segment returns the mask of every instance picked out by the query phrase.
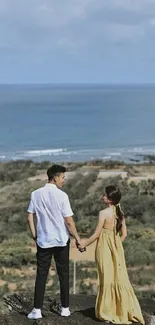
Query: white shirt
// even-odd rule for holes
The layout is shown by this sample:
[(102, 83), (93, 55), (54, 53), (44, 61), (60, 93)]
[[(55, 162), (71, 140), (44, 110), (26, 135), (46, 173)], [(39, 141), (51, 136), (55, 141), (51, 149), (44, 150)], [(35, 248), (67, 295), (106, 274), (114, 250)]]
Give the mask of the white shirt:
[(70, 204), (69, 199), (67, 194), (58, 188), (55, 184), (48, 183), (43, 187), (38, 189), (31, 193), (31, 198), (28, 209), (28, 213), (35, 213), (37, 217), (37, 243), (39, 247), (46, 248), (58, 246), (66, 246), (67, 242), (69, 238), (69, 232), (65, 224), (64, 218), (67, 217), (72, 216), (73, 214)]

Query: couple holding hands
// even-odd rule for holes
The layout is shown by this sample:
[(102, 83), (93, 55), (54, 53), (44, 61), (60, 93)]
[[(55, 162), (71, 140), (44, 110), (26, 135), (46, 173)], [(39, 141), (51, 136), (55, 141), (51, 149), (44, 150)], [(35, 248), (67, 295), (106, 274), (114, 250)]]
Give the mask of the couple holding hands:
[[(95, 310), (96, 318), (102, 321), (110, 322), (116, 324), (130, 324), (133, 322), (145, 323), (142, 315), (140, 306), (130, 282), (127, 271), (123, 247), (122, 243), (127, 236), (127, 232), (124, 214), (120, 206), (121, 194), (119, 188), (112, 186), (107, 186), (103, 195), (103, 202), (106, 204), (107, 208), (99, 212), (98, 224), (94, 233), (91, 237), (82, 239), (79, 236), (74, 222), (72, 217), (73, 215), (68, 196), (62, 189), (64, 184), (66, 168), (59, 165), (53, 165), (47, 170), (48, 182), (45, 186), (38, 189), (31, 193), (31, 198), (28, 209), (28, 222), (32, 236), (37, 245), (37, 272), (35, 285), (34, 302), (34, 307), (28, 316), (29, 319), (35, 319), (42, 318), (41, 308), (42, 309), (46, 283), (52, 257), (54, 257), (55, 262), (60, 284), (61, 316), (65, 317), (70, 316), (69, 301), (69, 258), (70, 234), (75, 238), (77, 247), (80, 252), (84, 252), (89, 245), (96, 241), (96, 246), (95, 257), (98, 273), (98, 289)], [(35, 217), (37, 222), (35, 224)]]

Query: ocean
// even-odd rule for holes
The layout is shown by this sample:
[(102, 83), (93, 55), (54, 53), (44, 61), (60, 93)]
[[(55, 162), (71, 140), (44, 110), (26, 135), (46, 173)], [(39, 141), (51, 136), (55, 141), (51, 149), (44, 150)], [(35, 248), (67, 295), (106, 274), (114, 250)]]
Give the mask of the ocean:
[(155, 154), (155, 86), (121, 86), (87, 85), (0, 85), (0, 161), (28, 159), (38, 161), (48, 160), (52, 162), (82, 161), (98, 159), (111, 160), (123, 160), (129, 162), (133, 159), (141, 160), (144, 155)]

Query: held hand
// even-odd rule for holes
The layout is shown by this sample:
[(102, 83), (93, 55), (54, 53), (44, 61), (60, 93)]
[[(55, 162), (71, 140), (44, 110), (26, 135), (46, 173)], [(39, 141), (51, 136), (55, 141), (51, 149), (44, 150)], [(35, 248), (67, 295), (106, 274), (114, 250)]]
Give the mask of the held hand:
[(83, 252), (87, 251), (86, 250), (85, 246), (84, 248), (80, 246), (78, 248), (79, 252), (83, 253)]
[(82, 246), (81, 240), (77, 241), (76, 242), (76, 246), (78, 250), (82, 253), (82, 252), (86, 251), (86, 248)]
[(84, 247), (86, 250), (87, 242), (87, 238), (83, 238), (85, 239), (81, 239), (80, 243), (82, 247)]

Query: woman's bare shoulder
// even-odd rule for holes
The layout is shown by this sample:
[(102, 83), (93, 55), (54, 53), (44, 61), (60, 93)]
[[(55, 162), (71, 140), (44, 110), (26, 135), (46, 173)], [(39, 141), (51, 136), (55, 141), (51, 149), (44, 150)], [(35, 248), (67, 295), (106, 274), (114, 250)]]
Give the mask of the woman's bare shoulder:
[(106, 209), (101, 210), (99, 213), (100, 216), (107, 217), (109, 212), (108, 208), (104, 208)]

